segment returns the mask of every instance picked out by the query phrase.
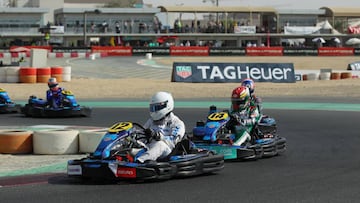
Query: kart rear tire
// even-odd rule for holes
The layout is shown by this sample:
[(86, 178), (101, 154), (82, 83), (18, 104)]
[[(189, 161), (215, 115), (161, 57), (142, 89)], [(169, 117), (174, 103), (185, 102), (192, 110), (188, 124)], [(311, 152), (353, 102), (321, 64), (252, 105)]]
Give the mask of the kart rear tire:
[(276, 141), (276, 146), (277, 154), (279, 155), (283, 154), (286, 150), (286, 139), (282, 137), (278, 137)]
[(27, 117), (31, 117), (31, 114), (29, 113), (30, 109), (29, 108), (29, 104), (25, 104), (25, 106), (20, 108), (22, 114), (23, 114)]
[(275, 156), (279, 153), (277, 153), (277, 148), (276, 141), (273, 141), (273, 142), (265, 144), (262, 145), (262, 147), (264, 151), (263, 157), (270, 157)]

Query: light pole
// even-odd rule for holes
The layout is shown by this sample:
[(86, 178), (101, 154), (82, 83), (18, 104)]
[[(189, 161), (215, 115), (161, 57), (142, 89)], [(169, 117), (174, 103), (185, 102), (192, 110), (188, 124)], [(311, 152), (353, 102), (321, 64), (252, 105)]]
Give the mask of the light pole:
[(83, 13), (83, 24), (84, 22), (83, 31), (83, 36), (84, 46), (87, 46), (87, 14), (92, 13), (99, 14), (102, 12), (98, 9), (94, 9), (96, 10), (85, 10)]

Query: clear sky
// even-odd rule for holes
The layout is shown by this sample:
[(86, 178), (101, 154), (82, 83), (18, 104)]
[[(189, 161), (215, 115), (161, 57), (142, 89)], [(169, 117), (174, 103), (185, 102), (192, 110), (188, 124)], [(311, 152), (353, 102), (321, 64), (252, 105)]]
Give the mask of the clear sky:
[[(318, 9), (323, 6), (332, 7), (349, 7), (347, 8), (358, 7), (360, 10), (360, 0), (218, 0), (219, 6), (268, 6), (280, 9)], [(205, 0), (205, 4), (202, 0), (142, 0), (147, 4), (151, 4), (155, 7), (162, 5), (163, 6), (174, 6), (178, 5), (191, 6), (209, 6), (214, 5), (211, 0)], [(217, 0), (213, 0), (214, 3)]]

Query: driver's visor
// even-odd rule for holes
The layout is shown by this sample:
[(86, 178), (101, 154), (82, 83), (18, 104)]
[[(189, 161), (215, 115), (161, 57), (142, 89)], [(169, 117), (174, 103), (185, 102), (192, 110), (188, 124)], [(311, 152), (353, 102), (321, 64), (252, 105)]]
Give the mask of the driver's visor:
[(247, 102), (245, 100), (233, 99), (232, 102), (233, 105), (243, 105)]
[(50, 88), (53, 88), (57, 86), (59, 84), (55, 83), (51, 84), (52, 83), (48, 84), (49, 89)]
[(165, 102), (150, 104), (150, 112), (156, 112), (163, 109), (167, 107), (167, 102), (169, 101), (165, 101)]

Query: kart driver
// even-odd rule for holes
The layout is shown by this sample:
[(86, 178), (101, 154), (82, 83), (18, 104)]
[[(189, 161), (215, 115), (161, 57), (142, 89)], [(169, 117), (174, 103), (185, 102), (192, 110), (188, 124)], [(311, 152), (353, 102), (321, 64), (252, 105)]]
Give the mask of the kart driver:
[(175, 145), (183, 139), (185, 132), (185, 125), (183, 121), (172, 112), (174, 107), (174, 102), (173, 98), (171, 94), (167, 92), (156, 92), (151, 98), (149, 108), (150, 106), (150, 117), (144, 125), (145, 129), (146, 127), (145, 133), (147, 137), (152, 138), (147, 145), (148, 148), (146, 152), (139, 157), (138, 157), (137, 161), (141, 163), (155, 161), (159, 158), (163, 158), (169, 155), (175, 147)]
[[(249, 88), (245, 86), (241, 86), (236, 88), (232, 91), (231, 100), (232, 103), (230, 113), (231, 119), (229, 123), (230, 124), (229, 128), (231, 128), (236, 131), (234, 132), (241, 131), (235, 126), (249, 126), (254, 125), (256, 124), (256, 120), (260, 115), (258, 110), (254, 104), (251, 99)], [(246, 131), (243, 137), (250, 141), (251, 137), (251, 135), (250, 137), (251, 132)]]
[(8, 104), (13, 103), (5, 89), (1, 88), (0, 89), (0, 103), (3, 104)]
[(46, 95), (47, 100), (47, 104), (51, 107), (57, 108), (61, 106), (62, 106), (63, 97), (62, 92), (64, 89), (61, 87), (59, 85), (56, 79), (57, 78), (49, 78), (48, 83), (49, 90), (47, 90)]
[(261, 98), (257, 97), (254, 92), (255, 90), (255, 85), (254, 81), (250, 78), (246, 78), (241, 82), (241, 86), (244, 86), (249, 88), (249, 89), (251, 100), (258, 109), (259, 113), (262, 111), (262, 107), (261, 102), (262, 104)]

